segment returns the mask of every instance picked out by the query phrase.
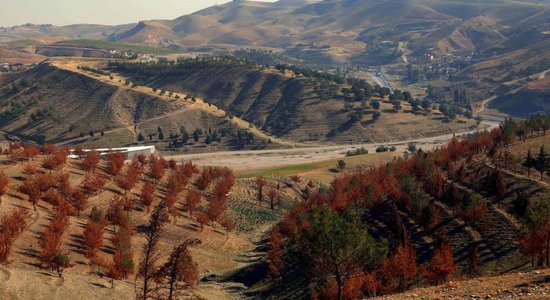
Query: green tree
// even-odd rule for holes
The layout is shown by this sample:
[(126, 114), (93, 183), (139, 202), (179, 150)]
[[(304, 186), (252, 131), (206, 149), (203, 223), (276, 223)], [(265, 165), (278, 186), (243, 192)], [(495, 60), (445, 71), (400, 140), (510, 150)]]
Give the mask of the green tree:
[(378, 242), (369, 235), (366, 225), (362, 222), (358, 216), (352, 213), (348, 213), (343, 216), (339, 215), (327, 206), (312, 208), (304, 217), (311, 226), (307, 230), (303, 230), (297, 235), (296, 240), (298, 253), (304, 257), (304, 261), (310, 266), (309, 270), (314, 279), (322, 283), (326, 283), (327, 278), (334, 278), (337, 285), (337, 299), (342, 299), (343, 288), (354, 272), (366, 270), (370, 268), (387, 253), (387, 246), (385, 242)]
[(532, 155), (531, 150), (532, 149), (529, 149), (527, 155), (527, 156), (523, 164), (528, 170), (528, 177), (530, 177), (531, 168), (535, 167), (535, 160)]
[(543, 146), (541, 146), (540, 150), (535, 162), (535, 167), (540, 173), (541, 180), (543, 180), (543, 176), (544, 172), (548, 169), (549, 164), (549, 160), (548, 155), (545, 151)]
[(346, 167), (346, 162), (343, 160), (339, 160), (337, 164), (338, 169), (341, 171), (343, 171)]
[(193, 132), (193, 136), (194, 142), (198, 142), (198, 141), (200, 137), (198, 130), (196, 130)]

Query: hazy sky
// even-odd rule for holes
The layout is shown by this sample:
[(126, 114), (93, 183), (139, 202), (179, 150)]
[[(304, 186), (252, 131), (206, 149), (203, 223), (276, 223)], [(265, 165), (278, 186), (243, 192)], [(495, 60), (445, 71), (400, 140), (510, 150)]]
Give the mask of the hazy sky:
[[(116, 25), (136, 22), (140, 20), (159, 19), (172, 19), (212, 5), (225, 3), (231, 0), (113, 0), (0, 0), (0, 26), (10, 26), (31, 23), (62, 25), (81, 23), (102, 24)], [(275, 1), (273, 0), (260, 0), (264, 1)]]

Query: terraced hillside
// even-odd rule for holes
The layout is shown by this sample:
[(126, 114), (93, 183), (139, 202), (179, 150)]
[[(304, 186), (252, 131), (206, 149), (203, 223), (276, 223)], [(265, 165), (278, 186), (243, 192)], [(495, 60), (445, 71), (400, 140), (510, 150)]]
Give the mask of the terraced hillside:
[[(386, 246), (390, 254), (383, 254), (382, 263), (369, 261), (364, 265), (358, 267), (360, 274), (344, 278), (343, 293), (368, 296), (388, 294), (411, 287), (433, 283), (430, 274), (442, 245), (448, 245), (454, 266), (447, 277), (435, 283), (447, 282), (452, 276), (465, 277), (490, 276), (548, 266), (548, 258), (544, 242), (535, 235), (544, 231), (550, 215), (548, 209), (548, 196), (550, 192), (547, 174), (542, 181), (534, 173), (529, 177), (517, 153), (521, 151), (520, 157), (526, 157), (526, 148), (548, 143), (548, 137), (542, 133), (541, 126), (532, 128), (541, 135), (521, 140), (510, 136), (506, 138), (499, 129), (461, 140), (453, 139), (448, 146), (429, 152), (420, 151), (413, 155), (370, 170), (352, 170), (334, 180), (329, 192), (311, 195), (308, 201), (296, 206), (271, 233), (267, 254), (268, 260), (246, 268), (226, 279), (237, 281), (251, 287), (246, 295), (252, 298), (303, 299), (316, 295), (336, 295), (336, 284), (331, 287), (320, 272), (332, 272), (331, 266), (324, 270), (316, 268), (322, 253), (311, 256), (303, 251), (313, 251), (303, 245), (303, 239), (317, 230), (312, 223), (327, 216), (318, 210), (328, 209), (345, 219), (357, 213), (368, 228), (368, 234), (376, 241)], [(392, 256), (401, 258), (403, 244), (410, 245), (414, 255), (410, 262), (418, 266), (399, 288), (400, 272), (392, 268)], [(252, 274), (259, 272), (269, 274), (266, 279), (257, 280)], [(370, 287), (368, 276), (375, 276), (379, 281)], [(518, 127), (525, 125), (510, 122), (507, 126)], [(324, 228), (322, 234), (330, 234), (330, 228)], [(395, 267), (402, 271), (402, 263)], [(331, 243), (331, 247), (340, 247), (335, 243)], [(503, 293), (495, 290), (489, 293)]]

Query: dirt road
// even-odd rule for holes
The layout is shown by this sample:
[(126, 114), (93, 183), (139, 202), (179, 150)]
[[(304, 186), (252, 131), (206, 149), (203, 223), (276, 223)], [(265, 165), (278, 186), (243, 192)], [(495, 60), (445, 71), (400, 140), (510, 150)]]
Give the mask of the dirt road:
[[(398, 152), (404, 152), (410, 143), (415, 143), (417, 147), (426, 150), (433, 149), (446, 143), (455, 136), (459, 136), (472, 133), (475, 131), (468, 131), (455, 134), (449, 134), (433, 137), (414, 139), (385, 143), (359, 144), (305, 147), (286, 149), (238, 151), (234, 151), (180, 155), (166, 157), (170, 159), (187, 161), (191, 160), (199, 165), (207, 165), (226, 166), (237, 171), (247, 171), (286, 166), (304, 163), (309, 163), (322, 161), (344, 157), (346, 151), (364, 147), (368, 149), (370, 153), (374, 153), (377, 147), (382, 146), (395, 146)], [(488, 129), (496, 128), (499, 123), (487, 121), (485, 124)]]

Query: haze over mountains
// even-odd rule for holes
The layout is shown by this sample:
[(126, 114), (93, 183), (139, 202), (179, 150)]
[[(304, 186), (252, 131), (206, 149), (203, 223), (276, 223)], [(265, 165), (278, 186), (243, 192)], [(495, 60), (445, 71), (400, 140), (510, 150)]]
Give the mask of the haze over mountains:
[(73, 39), (97, 39), (178, 49), (262, 47), (283, 48), (297, 56), (314, 55), (340, 62), (346, 62), (363, 54), (366, 47), (386, 39), (391, 40), (407, 41), (417, 45), (434, 45), (439, 52), (483, 50), (507, 42), (516, 32), (540, 28), (547, 29), (550, 12), (547, 5), (550, 1), (512, 1), (508, 0), (484, 1), (387, 0), (383, 1), (361, 0), (327, 0), (323, 1), (305, 0), (283, 0), (276, 2), (234, 1), (226, 4), (212, 7), (172, 20), (151, 20), (117, 26), (86, 25), (56, 26), (24, 26), (0, 29), (0, 40), (35, 39), (50, 41)]

